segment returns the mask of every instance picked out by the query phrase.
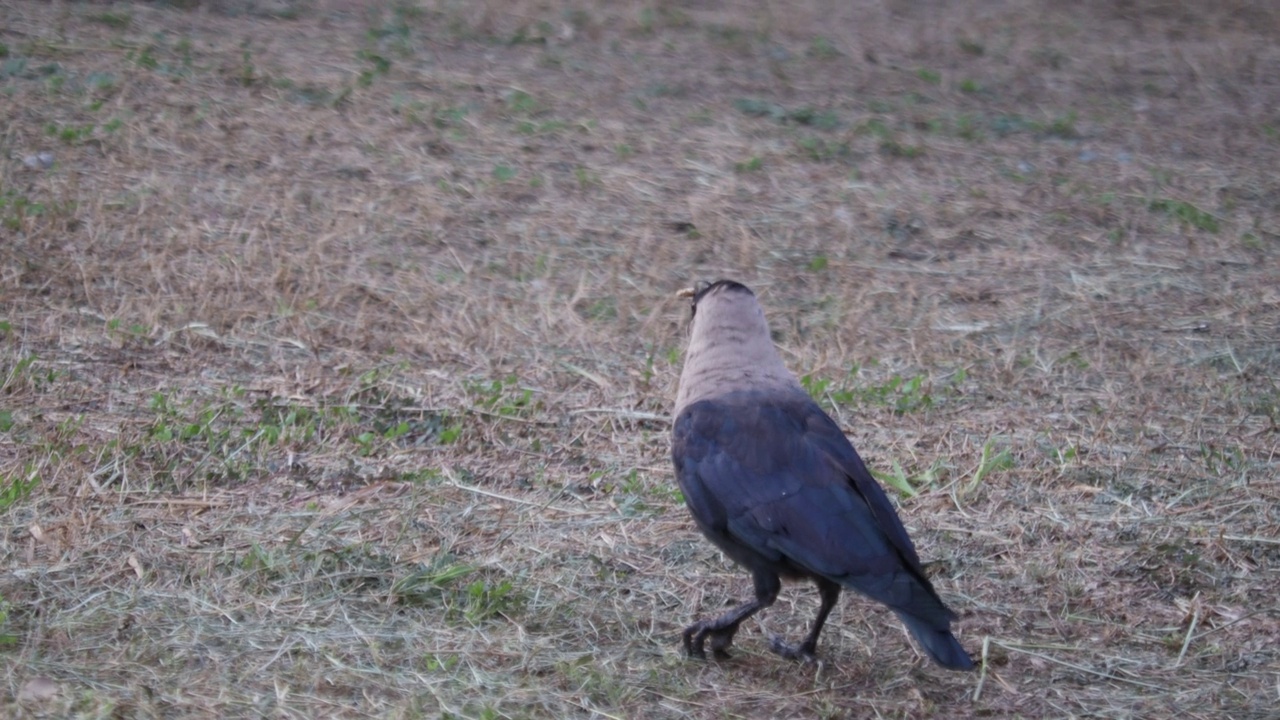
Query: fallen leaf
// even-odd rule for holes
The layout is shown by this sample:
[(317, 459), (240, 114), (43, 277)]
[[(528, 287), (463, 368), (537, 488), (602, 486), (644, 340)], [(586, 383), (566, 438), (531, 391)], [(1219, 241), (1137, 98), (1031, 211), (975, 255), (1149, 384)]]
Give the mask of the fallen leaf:
[(43, 676), (37, 676), (27, 681), (19, 692), (17, 699), (21, 702), (43, 701), (53, 698), (58, 694), (59, 686), (55, 681)]

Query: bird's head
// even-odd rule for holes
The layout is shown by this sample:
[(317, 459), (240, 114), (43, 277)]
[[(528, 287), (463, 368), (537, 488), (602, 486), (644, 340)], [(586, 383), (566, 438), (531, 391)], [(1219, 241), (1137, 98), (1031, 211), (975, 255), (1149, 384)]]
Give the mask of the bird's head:
[(691, 346), (703, 342), (733, 338), (739, 341), (762, 339), (766, 342), (771, 342), (767, 324), (763, 311), (754, 294), (747, 286), (732, 280), (723, 279), (710, 283), (700, 283), (694, 287), (678, 291), (677, 296), (689, 300), (691, 313), (690, 332)]
[(789, 393), (803, 393), (801, 386), (785, 366), (772, 340), (763, 310), (752, 291), (744, 285), (730, 280), (722, 280), (681, 292), (680, 296), (691, 300), (691, 317), (688, 348), (685, 357), (676, 405), (677, 411), (694, 401), (741, 390), (778, 391)]

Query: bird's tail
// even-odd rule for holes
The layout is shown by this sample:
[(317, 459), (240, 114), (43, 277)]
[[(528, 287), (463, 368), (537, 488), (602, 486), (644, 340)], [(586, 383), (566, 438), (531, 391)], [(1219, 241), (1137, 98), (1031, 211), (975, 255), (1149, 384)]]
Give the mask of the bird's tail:
[(933, 623), (902, 613), (898, 613), (900, 619), (934, 661), (946, 668), (956, 670), (970, 670), (974, 668), (972, 658), (951, 633), (947, 624), (940, 628)]

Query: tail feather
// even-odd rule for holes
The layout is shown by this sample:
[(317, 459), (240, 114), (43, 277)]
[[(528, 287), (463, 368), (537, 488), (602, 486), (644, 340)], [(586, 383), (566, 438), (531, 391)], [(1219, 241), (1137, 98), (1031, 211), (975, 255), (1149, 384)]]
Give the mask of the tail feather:
[(955, 670), (973, 670), (974, 664), (971, 657), (952, 634), (946, 624), (941, 628), (921, 619), (899, 613), (899, 617), (931, 658), (941, 666)]

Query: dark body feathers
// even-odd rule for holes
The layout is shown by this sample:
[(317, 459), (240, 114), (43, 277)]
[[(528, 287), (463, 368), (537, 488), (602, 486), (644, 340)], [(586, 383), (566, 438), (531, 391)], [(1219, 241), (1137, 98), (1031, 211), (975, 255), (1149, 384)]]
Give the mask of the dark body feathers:
[(823, 603), (809, 636), (799, 646), (786, 646), (775, 640), (774, 649), (788, 657), (812, 657), (824, 619), (845, 586), (887, 605), (896, 612), (936, 662), (952, 669), (972, 669), (972, 660), (949, 631), (953, 614), (942, 602), (923, 573), (918, 556), (892, 505), (836, 423), (806, 395), (754, 390), (739, 390), (688, 404), (675, 419), (672, 455), (679, 483), (691, 513), (702, 532), (728, 556), (752, 572), (757, 599), (714, 619), (700, 622), (685, 631), (686, 650), (701, 656), (706, 639), (717, 654), (724, 654), (740, 622), (776, 599), (781, 578), (809, 578), (817, 582)]

